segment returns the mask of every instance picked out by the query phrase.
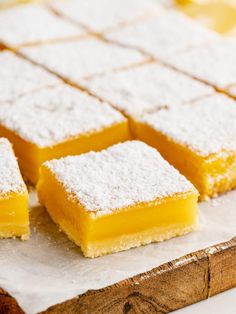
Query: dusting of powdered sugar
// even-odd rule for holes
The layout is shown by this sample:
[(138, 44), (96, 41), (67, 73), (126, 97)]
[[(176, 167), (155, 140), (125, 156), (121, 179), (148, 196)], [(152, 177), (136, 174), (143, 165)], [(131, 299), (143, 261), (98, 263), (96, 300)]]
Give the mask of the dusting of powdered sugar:
[(75, 83), (78, 83), (80, 78), (111, 71), (120, 68), (132, 65), (146, 60), (146, 57), (137, 51), (133, 50), (133, 49), (117, 46), (95, 38), (89, 38), (77, 41), (69, 41), (61, 43), (53, 43), (34, 47), (30, 47), (19, 49), (23, 54), (37, 63), (42, 65), (66, 79)]
[(221, 40), (202, 47), (199, 47), (171, 57), (168, 62), (172, 65), (180, 70), (185, 72), (192, 76), (193, 76), (215, 86), (220, 89), (224, 89), (228, 86), (236, 83), (236, 40), (222, 39)]
[(11, 145), (8, 140), (4, 138), (0, 138), (0, 198), (7, 194), (8, 193), (13, 192), (22, 193), (26, 192), (26, 187), (21, 176), (17, 161), (14, 155)]
[(127, 115), (132, 117), (154, 111), (164, 106), (171, 106), (180, 105), (186, 102), (192, 101), (201, 97), (212, 94), (215, 91), (210, 87), (185, 75), (164, 66), (154, 63), (150, 63), (148, 64), (142, 65), (129, 69), (91, 78), (81, 82), (82, 85), (98, 96), (113, 104), (118, 109), (125, 113)]
[(58, 13), (69, 18), (70, 19), (85, 26), (93, 31), (99, 32), (112, 28), (120, 26), (126, 23), (130, 23), (135, 20), (142, 18), (149, 15), (157, 14), (162, 12), (162, 8), (158, 4), (151, 0), (85, 0), (73, 0), (63, 1), (53, 0), (50, 4), (53, 9)]
[(45, 70), (39, 67), (34, 65), (27, 61), (19, 57), (13, 53), (9, 51), (5, 51), (0, 53), (0, 103), (15, 100), (21, 95), (29, 93), (47, 86), (54, 86), (59, 84), (60, 80), (55, 76), (49, 73)]
[(88, 211), (98, 211), (98, 214), (104, 214), (141, 202), (147, 202), (173, 195), (177, 193), (185, 193), (195, 190), (192, 184), (166, 161), (161, 156), (155, 149), (140, 141), (126, 141), (128, 142), (117, 144), (100, 152), (92, 152), (78, 156), (71, 156), (47, 162), (44, 165), (49, 168), (66, 190), (71, 198), (75, 197)]
[(101, 102), (95, 98), (88, 95), (72, 87), (62, 84), (59, 86), (41, 90), (31, 95), (27, 95), (20, 98), (10, 104), (6, 103), (1, 104), (0, 109), (0, 123), (24, 139), (33, 143), (40, 147), (45, 147), (53, 145), (70, 138), (91, 133), (92, 132), (101, 131), (103, 128), (110, 127), (114, 124), (125, 121), (125, 118), (118, 112), (107, 104)]
[(1, 10), (0, 15), (0, 42), (8, 46), (13, 47), (29, 44), (36, 43), (58, 39), (64, 39), (81, 35), (86, 32), (78, 26), (75, 26), (69, 22), (58, 17), (43, 6), (35, 4), (26, 4), (24, 5), (20, 5), (9, 9)]
[(207, 156), (216, 153), (220, 153), (225, 150), (230, 151), (236, 151), (236, 102), (222, 94), (215, 94), (215, 95), (207, 97), (185, 106), (171, 108), (168, 110), (162, 110), (156, 113), (143, 116), (137, 120), (148, 125), (167, 136), (176, 142), (185, 145), (202, 156)]
[(170, 10), (165, 13), (159, 15), (136, 23), (114, 31), (104, 34), (106, 38), (129, 46), (138, 48), (150, 54), (155, 58), (165, 61), (171, 56), (176, 54), (178, 52), (207, 43), (217, 41), (220, 37), (216, 33), (205, 28), (179, 12)]

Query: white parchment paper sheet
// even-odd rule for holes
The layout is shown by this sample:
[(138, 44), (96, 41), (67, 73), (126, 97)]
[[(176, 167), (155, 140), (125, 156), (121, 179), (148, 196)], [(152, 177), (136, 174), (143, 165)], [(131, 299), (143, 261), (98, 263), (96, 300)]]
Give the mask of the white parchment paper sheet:
[(236, 190), (214, 200), (200, 204), (200, 219), (201, 229), (183, 237), (176, 238), (159, 244), (153, 244), (119, 253), (93, 259), (87, 259), (82, 256), (80, 249), (71, 242), (53, 223), (45, 210), (38, 205), (35, 193), (31, 191), (31, 237), (29, 241), (23, 242), (19, 240), (0, 240), (0, 286), (5, 289), (15, 297), (26, 313), (31, 314), (44, 310), (50, 306), (73, 297), (90, 289), (98, 289), (134, 275), (151, 269), (166, 262), (186, 254), (230, 239), (236, 235)]

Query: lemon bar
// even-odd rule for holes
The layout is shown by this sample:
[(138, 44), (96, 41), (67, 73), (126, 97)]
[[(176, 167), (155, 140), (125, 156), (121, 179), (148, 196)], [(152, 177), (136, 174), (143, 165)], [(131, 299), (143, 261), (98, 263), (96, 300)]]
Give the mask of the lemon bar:
[(136, 119), (135, 133), (137, 138), (141, 139), (158, 149), (165, 159), (167, 160), (193, 183), (200, 193), (201, 199), (205, 199), (216, 196), (220, 193), (233, 189), (236, 185), (236, 126), (235, 122), (236, 116), (236, 102), (228, 97), (221, 94), (216, 94), (197, 101), (193, 104), (164, 110)]
[(23, 96), (15, 101), (10, 103), (2, 103), (0, 107), (0, 136), (6, 137), (13, 143), (15, 152), (19, 160), (19, 164), (23, 174), (27, 178), (33, 183), (36, 183), (38, 176), (38, 170), (41, 163), (47, 160), (68, 155), (80, 154), (92, 150), (99, 150), (115, 143), (129, 139), (129, 133), (127, 121), (121, 114), (107, 104), (103, 103), (92, 97), (72, 87), (62, 84), (59, 86), (41, 90), (31, 95)]
[(156, 3), (150, 1), (142, 0), (112, 0), (114, 1), (106, 0), (75, 0), (59, 1), (55, 0), (50, 2), (50, 6), (59, 14), (79, 24), (83, 25), (89, 29), (96, 32), (101, 32), (108, 29), (119, 27), (125, 24), (134, 22), (136, 20), (144, 18), (147, 16), (155, 14), (159, 14), (162, 10), (161, 6)]
[(30, 62), (19, 57), (12, 52), (8, 51), (0, 52), (0, 103), (5, 102), (9, 102), (15, 100), (20, 96), (29, 93), (31, 93), (42, 88), (55, 86), (61, 83), (60, 79), (41, 68), (30, 63)]
[(142, 20), (134, 24), (112, 31), (105, 33), (105, 37), (110, 40), (128, 46), (137, 48), (149, 54), (158, 60), (167, 61), (169, 57), (187, 49), (208, 43), (213, 41), (214, 42), (219, 40), (220, 36), (214, 32), (209, 30), (177, 11), (168, 10), (167, 12), (151, 18)]
[(180, 70), (185, 72), (191, 76), (203, 81), (213, 86), (220, 91), (223, 91), (235, 97), (235, 92), (231, 93), (230, 86), (236, 85), (236, 41), (232, 39), (223, 39), (205, 46), (196, 48), (179, 54), (175, 56), (173, 56), (168, 60), (169, 64)]
[(86, 257), (94, 257), (135, 247), (153, 242), (161, 241), (190, 232), (195, 228), (197, 217), (197, 203), (198, 193), (191, 183), (175, 169), (166, 162), (156, 150), (142, 142), (136, 141), (130, 141), (123, 143), (117, 144), (99, 153), (92, 152), (78, 156), (69, 156), (58, 160), (54, 159), (43, 164), (41, 168), (40, 178), (37, 187), (40, 203), (46, 207), (52, 218), (73, 242), (80, 246), (83, 253)]
[(17, 48), (26, 45), (38, 44), (54, 40), (59, 40), (81, 36), (85, 34), (85, 32), (82, 28), (60, 18), (54, 14), (44, 6), (35, 4), (24, 4), (0, 11), (0, 42), (4, 45), (11, 48)]
[(144, 62), (148, 58), (139, 52), (133, 49), (119, 46), (106, 42), (94, 37), (90, 37), (85, 39), (77, 41), (69, 41), (61, 43), (52, 43), (35, 47), (26, 47), (19, 50), (23, 55), (53, 72), (70, 82), (74, 84), (79, 84), (81, 78), (112, 71), (121, 68), (130, 66), (134, 64)]
[(130, 118), (155, 111), (163, 107), (176, 106), (201, 98), (214, 92), (213, 88), (206, 85), (185, 75), (160, 64), (154, 62), (152, 63), (148, 63), (134, 67), (133, 68), (86, 79), (81, 82), (81, 85), (97, 96), (111, 103), (116, 108), (121, 111)]
[(22, 241), (28, 239), (29, 235), (29, 225), (28, 202), (28, 192), (23, 180), (13, 151), (11, 145), (8, 140), (4, 138), (0, 138), (0, 238), (21, 237)]

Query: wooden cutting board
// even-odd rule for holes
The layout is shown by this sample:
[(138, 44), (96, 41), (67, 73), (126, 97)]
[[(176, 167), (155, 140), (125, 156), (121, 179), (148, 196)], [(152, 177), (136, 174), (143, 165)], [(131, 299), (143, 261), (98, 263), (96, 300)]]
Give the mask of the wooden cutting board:
[[(97, 290), (91, 290), (79, 296), (65, 302), (53, 306), (41, 313), (47, 314), (76, 313), (91, 313), (95, 314), (110, 313), (168, 313), (172, 311), (203, 300), (236, 286), (236, 237), (229, 241), (189, 254), (155, 268), (151, 270), (122, 281), (105, 288)], [(19, 306), (16, 300), (0, 288), (0, 313), (19, 314), (24, 313)]]

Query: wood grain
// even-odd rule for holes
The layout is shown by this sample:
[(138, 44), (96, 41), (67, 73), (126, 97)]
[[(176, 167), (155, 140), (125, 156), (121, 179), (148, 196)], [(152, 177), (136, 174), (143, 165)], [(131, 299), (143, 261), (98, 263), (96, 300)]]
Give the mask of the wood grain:
[(205, 252), (208, 253), (209, 257), (210, 281), (209, 284), (209, 296), (213, 296), (219, 293), (234, 287), (236, 287), (236, 238), (234, 238), (228, 242), (217, 245), (209, 249), (206, 249)]
[(0, 288), (0, 314), (24, 314), (23, 310), (21, 309), (16, 300), (7, 293), (7, 292)]
[(0, 41), (0, 51), (3, 50), (7, 49), (6, 48)]
[(203, 251), (187, 255), (181, 258), (165, 264), (152, 270), (115, 284), (106, 288), (88, 292), (78, 297), (63, 303), (52, 307), (42, 313), (47, 314), (68, 313), (91, 313), (96, 314), (109, 313), (113, 314), (122, 313), (157, 313), (164, 314), (207, 298), (208, 296), (208, 280), (209, 276), (208, 257)]
[[(208, 298), (226, 290), (231, 288), (236, 287), (236, 237), (231, 240), (197, 252), (186, 255), (180, 258), (162, 265), (151, 270), (102, 289), (96, 290), (91, 290), (86, 293), (65, 302), (53, 306), (39, 314), (117, 314), (121, 313), (126, 314), (132, 314), (141, 313), (150, 314), (154, 313), (159, 314), (164, 314)], [(22, 314), (23, 312), (15, 300), (4, 291), (0, 289), (0, 314)]]

